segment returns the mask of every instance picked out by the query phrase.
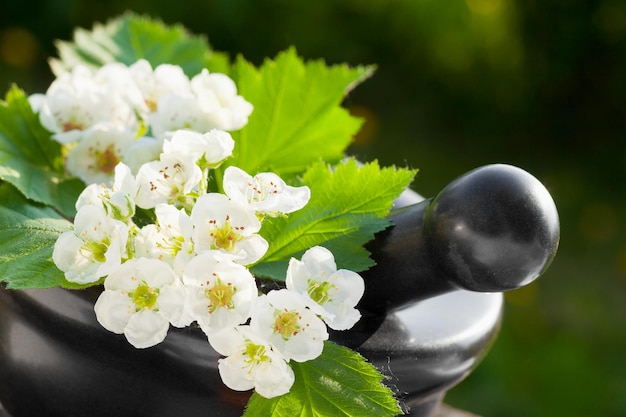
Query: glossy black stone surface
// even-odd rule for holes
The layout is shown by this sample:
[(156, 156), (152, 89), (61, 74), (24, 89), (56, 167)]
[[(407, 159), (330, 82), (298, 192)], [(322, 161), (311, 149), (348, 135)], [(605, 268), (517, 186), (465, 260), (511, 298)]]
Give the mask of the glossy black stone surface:
[[(543, 200), (545, 193), (523, 171), (504, 165), (474, 171), (454, 182), (435, 199), (415, 204), (421, 198), (409, 192), (398, 201), (399, 208), (393, 216), (394, 227), (379, 236), (370, 248), (379, 265), (366, 274), (366, 296), (360, 306), (364, 317), (353, 330), (331, 333), (331, 339), (358, 350), (387, 377), (386, 383), (396, 392), (408, 416), (427, 417), (442, 399), (446, 390), (464, 378), (485, 355), (497, 334), (502, 314), (503, 296), (498, 292), (481, 292), (494, 289), (507, 290), (527, 283), (547, 268), (558, 243), (558, 218), (554, 206)], [(144, 350), (135, 349), (123, 337), (106, 331), (96, 321), (93, 305), (101, 290), (98, 286), (81, 292), (60, 289), (13, 291), (0, 287), (0, 402), (12, 417), (56, 416), (71, 417), (131, 416), (144, 417), (199, 416), (235, 417), (241, 415), (249, 394), (231, 391), (222, 384), (217, 369), (218, 354), (212, 350), (203, 333), (198, 328), (172, 329), (163, 343)], [(522, 256), (520, 261), (508, 253), (513, 249)], [(471, 242), (482, 246), (472, 250)]]
[[(47, 290), (0, 291), (0, 401), (13, 417), (50, 416), (77, 417), (140, 416), (161, 417), (240, 416), (250, 393), (236, 393), (223, 385), (217, 371), (218, 354), (212, 350), (203, 333), (196, 328), (172, 329), (163, 343), (144, 350), (134, 349), (122, 336), (109, 333), (96, 322), (92, 307), (99, 293), (99, 287), (81, 291), (70, 291), (56, 288)], [(436, 407), (447, 389), (466, 376), (485, 355), (499, 328), (502, 306), (502, 294), (482, 294), (460, 290), (405, 307), (387, 315), (369, 337), (356, 348), (388, 377), (387, 382), (398, 395), (410, 416), (423, 417)]]
[[(452, 182), (434, 198), (396, 210), (390, 216), (395, 226), (381, 233), (369, 247), (378, 265), (362, 274), (365, 278), (367, 291), (360, 304), (362, 309), (380, 314), (406, 304), (460, 288), (480, 292), (497, 292), (513, 290), (532, 282), (548, 268), (557, 251), (560, 235), (559, 218), (554, 202), (545, 187), (534, 177), (522, 169), (507, 165), (498, 164), (481, 167), (462, 176)], [(382, 280), (377, 279), (383, 270), (386, 278)]]

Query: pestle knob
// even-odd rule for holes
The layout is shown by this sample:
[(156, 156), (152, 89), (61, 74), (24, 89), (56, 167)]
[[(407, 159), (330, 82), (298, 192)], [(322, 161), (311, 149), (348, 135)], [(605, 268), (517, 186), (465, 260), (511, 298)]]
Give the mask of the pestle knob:
[(369, 270), (361, 273), (365, 280), (366, 288), (365, 294), (359, 305), (362, 310), (377, 313), (389, 311), (407, 304), (458, 289), (482, 292), (500, 292), (519, 288), (532, 282), (547, 269), (556, 253), (560, 234), (558, 213), (550, 194), (537, 179), (522, 169), (508, 165), (498, 164), (477, 168), (456, 179), (441, 191), (435, 198), (395, 210), (390, 215), (393, 226), (378, 235), (368, 246), (377, 265)]

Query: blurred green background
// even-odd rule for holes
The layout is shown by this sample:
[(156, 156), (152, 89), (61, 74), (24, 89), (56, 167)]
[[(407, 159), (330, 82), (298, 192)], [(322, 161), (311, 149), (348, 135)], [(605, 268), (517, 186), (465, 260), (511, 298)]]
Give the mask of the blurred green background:
[(381, 1), (193, 0), (176, 2), (161, 0), (0, 0), (0, 88), (3, 94), (13, 81), (30, 93), (45, 91), (52, 78), (45, 59), (54, 54), (53, 39), (70, 39), (73, 26), (89, 27), (127, 10), (162, 18), (167, 23), (180, 22), (197, 34), (206, 34), (216, 50), (242, 54), (255, 64), (293, 44), (304, 58), (325, 58), (329, 63), (378, 64), (377, 73), (349, 95), (345, 105), (368, 120), (350, 151), (364, 160), (378, 159), (385, 164), (407, 165), (421, 169), (413, 188), (429, 198), (463, 172), (487, 163), (502, 162), (520, 166), (537, 176), (552, 193), (561, 214), (562, 234), (559, 253), (545, 276), (526, 288), (506, 294), (504, 325), (494, 347), (474, 373), (447, 394), (446, 402), (486, 417), (505, 416), (626, 416), (626, 3), (622, 0), (395, 0)]

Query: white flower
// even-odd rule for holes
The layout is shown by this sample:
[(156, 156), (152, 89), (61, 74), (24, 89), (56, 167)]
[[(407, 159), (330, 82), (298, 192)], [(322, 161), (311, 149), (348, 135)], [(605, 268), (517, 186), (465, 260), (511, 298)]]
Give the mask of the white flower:
[(108, 215), (117, 220), (128, 222), (135, 213), (135, 204), (134, 200), (137, 193), (137, 185), (135, 179), (130, 171), (129, 167), (120, 162), (115, 168), (115, 173), (112, 187), (102, 184), (91, 184), (87, 186), (79, 196), (75, 205), (77, 212), (82, 207), (86, 205), (94, 205), (104, 207)]
[(129, 67), (130, 74), (142, 94), (149, 113), (153, 113), (157, 110), (159, 101), (161, 97), (167, 94), (190, 94), (190, 80), (184, 73), (180, 66), (168, 64), (160, 64), (153, 70), (149, 62), (144, 59), (140, 59)]
[(97, 300), (95, 306), (96, 316), (101, 325), (110, 331), (119, 334), (124, 334), (129, 342), (137, 348), (146, 348), (157, 344), (164, 340), (170, 324), (179, 327), (183, 327), (191, 323), (191, 319), (185, 313), (184, 305), (186, 297), (185, 290), (180, 281), (168, 264), (158, 260), (143, 258), (136, 258), (126, 262), (107, 277), (104, 283), (104, 291)]
[(214, 168), (220, 165), (223, 160), (232, 155), (234, 147), (234, 141), (229, 133), (215, 129), (203, 134), (188, 130), (179, 130), (174, 133), (170, 140), (165, 141), (163, 147), (163, 152), (176, 155), (181, 158), (186, 159), (193, 159), (202, 168)]
[(163, 140), (158, 140), (149, 136), (142, 136), (131, 144), (126, 150), (123, 156), (123, 162), (130, 167), (132, 173), (136, 174), (142, 165), (146, 163), (158, 160), (163, 148)]
[(256, 233), (260, 230), (261, 224), (253, 211), (247, 206), (230, 200), (226, 195), (215, 193), (209, 193), (198, 198), (191, 212), (191, 218), (194, 225), (194, 239), (196, 251), (209, 250), (218, 250), (232, 255), (236, 262), (246, 266), (259, 260), (266, 252), (268, 248), (268, 242)]
[(182, 159), (178, 158), (174, 155), (163, 153), (158, 161), (153, 161), (142, 165), (137, 174), (136, 179), (139, 187), (136, 202), (137, 206), (147, 209), (152, 208), (161, 203), (173, 204), (178, 207), (185, 207), (189, 202), (189, 194), (196, 190), (202, 178), (202, 173), (200, 168), (190, 159)]
[(268, 343), (248, 326), (238, 326), (238, 327), (225, 330), (209, 337), (211, 344), (216, 351), (227, 357), (218, 360), (218, 370), (225, 385), (236, 391), (246, 391), (254, 388), (258, 394), (266, 398), (272, 398), (288, 393), (294, 383), (295, 377), (293, 371), (280, 354), (274, 351)]
[(200, 108), (196, 97), (190, 93), (169, 93), (164, 95), (159, 99), (156, 111), (149, 116), (148, 120), (151, 127), (151, 132), (154, 137), (158, 139), (162, 139), (166, 137), (168, 133), (183, 129), (192, 130), (200, 132), (206, 132), (216, 127), (206, 119)]
[(254, 178), (239, 168), (230, 165), (224, 172), (223, 186), (226, 194), (233, 200), (248, 204), (258, 213), (262, 215), (275, 216), (281, 213), (285, 214), (299, 210), (307, 204), (310, 198), (310, 190), (307, 186), (297, 187), (288, 186), (278, 175), (269, 172), (256, 174)]
[(322, 353), (324, 341), (329, 337), (326, 326), (316, 314), (306, 307), (305, 301), (301, 295), (293, 291), (284, 289), (271, 291), (266, 295), (262, 295), (258, 298), (253, 310), (250, 325), (272, 345), (274, 349), (280, 352), (287, 361), (292, 360), (302, 362), (314, 359)]
[(107, 123), (100, 123), (83, 133), (83, 138), (69, 153), (66, 164), (67, 170), (72, 174), (77, 176), (87, 184), (98, 183), (110, 183), (113, 178), (115, 167), (122, 161), (124, 153), (133, 143), (133, 133), (121, 127)]
[(157, 224), (149, 224), (140, 229), (135, 239), (135, 255), (138, 257), (147, 257), (162, 260), (169, 263), (174, 269), (176, 273), (181, 274), (187, 264), (193, 255), (193, 247), (192, 234), (193, 226), (189, 217), (185, 211), (168, 204), (158, 204), (155, 208), (155, 212), (157, 220)]
[(137, 84), (128, 66), (118, 62), (111, 62), (105, 64), (96, 71), (94, 75), (95, 81), (121, 97), (131, 108), (140, 113), (145, 113), (149, 110), (142, 92)]
[(75, 283), (84, 284), (95, 282), (118, 268), (124, 255), (126, 242), (128, 238), (128, 229), (124, 223), (110, 218), (102, 206), (88, 205), (81, 207), (74, 220), (74, 230), (65, 232), (57, 239), (53, 252), (53, 261), (60, 270), (64, 272), (67, 280)]
[(329, 327), (336, 330), (345, 330), (354, 326), (361, 316), (358, 310), (354, 308), (364, 294), (364, 281), (360, 275), (352, 271), (343, 269), (337, 270), (333, 255), (328, 249), (317, 246), (306, 251), (299, 262), (295, 257), (290, 260), (286, 275), (286, 284), (287, 288), (302, 294), (307, 301), (307, 305), (317, 314), (321, 316)]
[(242, 324), (248, 319), (252, 303), (256, 299), (258, 291), (256, 285), (255, 279), (247, 268), (234, 262), (230, 256), (217, 251), (205, 251), (191, 260), (187, 265), (183, 274), (183, 282), (188, 290), (189, 297), (188, 306), (190, 314), (198, 323), (204, 332), (208, 335), (214, 332)]
[(237, 88), (233, 80), (224, 74), (216, 73), (210, 73), (204, 68), (201, 73), (195, 76), (191, 80), (191, 87), (197, 98), (200, 107), (205, 116), (211, 123), (213, 127), (222, 130), (231, 131), (240, 129), (247, 124), (249, 115), (252, 113), (253, 108), (252, 104), (248, 102), (241, 96), (237, 94)]
[(34, 110), (39, 112), (39, 117), (43, 126), (53, 133), (52, 138), (63, 144), (67, 144), (82, 139), (84, 131), (100, 122), (106, 122), (121, 126), (126, 126), (130, 130), (135, 130), (137, 126), (137, 120), (131, 106), (126, 103), (117, 90), (97, 81), (93, 73), (86, 66), (78, 65), (70, 72), (66, 72), (53, 81), (47, 91), (45, 97), (36, 96), (31, 99)]

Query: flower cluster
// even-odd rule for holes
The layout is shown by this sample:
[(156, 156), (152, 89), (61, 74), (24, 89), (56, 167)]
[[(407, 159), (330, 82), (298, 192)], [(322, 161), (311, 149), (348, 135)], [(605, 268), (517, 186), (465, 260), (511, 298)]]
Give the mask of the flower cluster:
[[(136, 348), (147, 348), (164, 341), (170, 326), (183, 327), (195, 324), (205, 333), (211, 346), (224, 357), (217, 366), (225, 384), (236, 391), (253, 389), (268, 398), (288, 393), (295, 379), (289, 363), (309, 361), (319, 356), (329, 335), (327, 329), (349, 330), (361, 317), (355, 306), (364, 293), (363, 279), (355, 272), (337, 269), (332, 252), (316, 245), (288, 264), (284, 289), (261, 293), (250, 267), (262, 259), (270, 245), (259, 232), (265, 219), (286, 215), (304, 207), (311, 197), (308, 186), (291, 187), (275, 173), (267, 172), (252, 175), (234, 166), (216, 171), (232, 153), (235, 143), (227, 129), (242, 128), (251, 109), (224, 76), (204, 72), (189, 81), (176, 66), (161, 66), (152, 72), (143, 60), (130, 67), (111, 64), (92, 74), (82, 67), (60, 77), (45, 96), (30, 99), (40, 103), (40, 116), (61, 143), (69, 143), (68, 168), (89, 183), (77, 200), (73, 230), (61, 234), (54, 247), (53, 260), (69, 282), (85, 285), (103, 282), (104, 288), (95, 305), (96, 319), (109, 331), (123, 335)], [(147, 141), (152, 141), (158, 156), (128, 157)], [(137, 138), (134, 132), (146, 121), (157, 138)], [(72, 100), (88, 98), (93, 101), (80, 108)], [(211, 180), (223, 172), (219, 187), (209, 187)], [(102, 102), (107, 94), (118, 94), (106, 105)], [(129, 161), (144, 161), (131, 167)]]
[(53, 139), (69, 148), (66, 164), (67, 170), (87, 183), (108, 182), (113, 176), (114, 169), (119, 162), (124, 162), (135, 172), (145, 162), (157, 159), (165, 140), (176, 130), (186, 129), (198, 132), (207, 132), (213, 129), (228, 131), (238, 130), (246, 124), (254, 106), (238, 95), (235, 83), (226, 75), (205, 70), (191, 78), (187, 77), (178, 65), (162, 64), (153, 69), (146, 60), (140, 60), (129, 67), (119, 63), (109, 63), (96, 70), (92, 70), (83, 65), (78, 65), (69, 72), (63, 73), (52, 82), (45, 94), (35, 94), (29, 97), (30, 104), (39, 114), (41, 124), (51, 132)]

